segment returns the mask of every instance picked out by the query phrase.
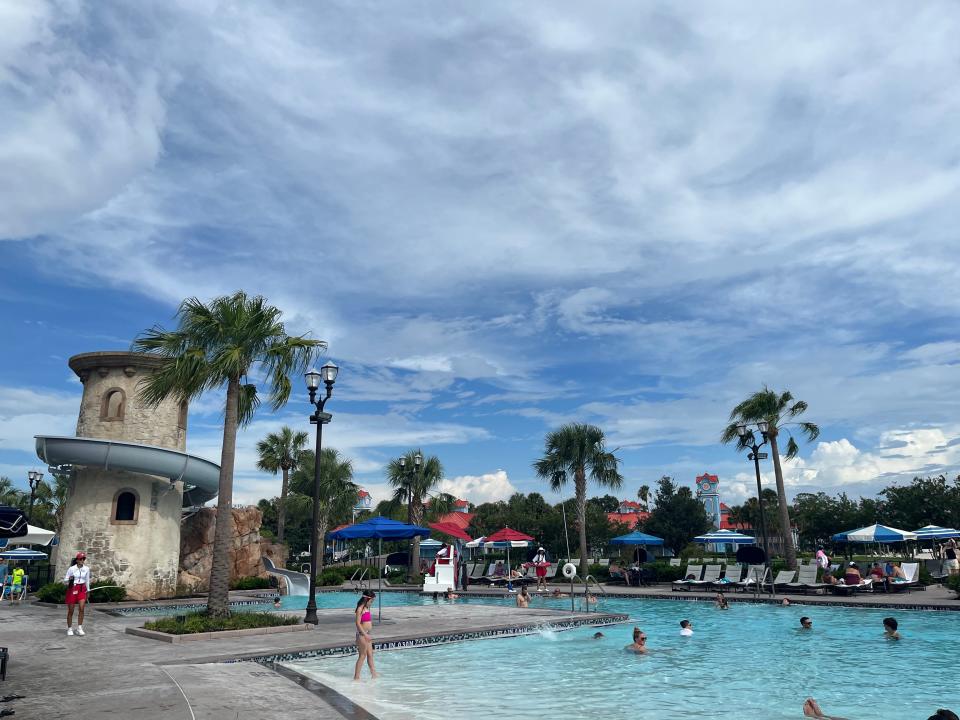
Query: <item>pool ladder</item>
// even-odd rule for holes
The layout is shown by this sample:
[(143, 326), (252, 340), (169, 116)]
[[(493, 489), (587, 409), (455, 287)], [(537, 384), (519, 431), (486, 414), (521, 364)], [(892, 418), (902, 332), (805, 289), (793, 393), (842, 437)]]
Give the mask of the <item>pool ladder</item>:
[[(597, 580), (594, 576), (589, 574), (582, 580), (584, 585), (583, 598), (581, 608), (581, 612), (590, 612), (589, 593), (589, 589), (591, 583), (599, 590), (601, 594), (605, 596), (606, 592), (602, 585)], [(575, 599), (576, 601), (576, 595), (573, 590), (573, 586), (576, 580), (581, 577), (576, 573), (571, 580), (571, 612), (576, 612)]]
[(369, 579), (365, 577), (370, 568), (368, 567), (358, 567), (354, 572), (350, 579), (350, 581), (354, 589), (365, 589), (369, 587)]

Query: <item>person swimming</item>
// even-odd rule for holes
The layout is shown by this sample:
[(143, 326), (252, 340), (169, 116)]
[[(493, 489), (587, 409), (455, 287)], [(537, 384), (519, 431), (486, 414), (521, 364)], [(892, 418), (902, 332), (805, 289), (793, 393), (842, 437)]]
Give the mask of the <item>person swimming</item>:
[(646, 645), (647, 636), (639, 627), (634, 627), (633, 632), (633, 642), (629, 645), (625, 646), (624, 650), (640, 654), (645, 654), (649, 651)]
[(281, 607), (281, 599), (280, 595), (276, 595), (273, 601), (273, 605), (275, 609), (280, 609)]
[(884, 627), (884, 634), (886, 638), (896, 640), (902, 639), (898, 631), (898, 623), (896, 619), (892, 617), (885, 617), (882, 622)]
[(680, 628), (681, 626), (680, 635), (683, 636), (688, 637), (694, 634), (691, 622), (686, 619), (680, 621)]

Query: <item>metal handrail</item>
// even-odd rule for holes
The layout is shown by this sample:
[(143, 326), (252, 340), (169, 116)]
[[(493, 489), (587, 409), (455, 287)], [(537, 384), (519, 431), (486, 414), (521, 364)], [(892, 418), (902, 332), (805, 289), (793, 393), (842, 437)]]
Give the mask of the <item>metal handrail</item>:
[(585, 578), (581, 578), (577, 572), (570, 580), (571, 584), (571, 612), (575, 612), (575, 594), (573, 590), (573, 586), (578, 579), (582, 581), (584, 585), (583, 602), (584, 612), (590, 612), (590, 604), (588, 600), (589, 592), (589, 587), (591, 582), (597, 587), (604, 596), (606, 595), (605, 589), (594, 576), (588, 574)]
[[(354, 572), (350, 579), (350, 581), (353, 585), (355, 589), (364, 589), (364, 579), (370, 567), (358, 567)], [(358, 579), (356, 574), (360, 574)]]

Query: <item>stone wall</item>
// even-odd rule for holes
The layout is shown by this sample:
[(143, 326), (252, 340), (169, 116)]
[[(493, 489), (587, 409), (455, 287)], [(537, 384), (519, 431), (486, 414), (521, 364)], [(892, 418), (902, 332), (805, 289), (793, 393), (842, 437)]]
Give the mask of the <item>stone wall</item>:
[[(209, 577), (211, 572), (214, 535), (217, 513), (216, 508), (203, 508), (198, 512), (184, 520), (181, 526), (179, 584), (182, 590), (194, 592), (206, 592), (209, 588)], [(267, 577), (262, 561), (264, 554), (279, 565), (286, 552), (285, 546), (261, 541), (259, 533), (263, 516), (258, 508), (249, 507), (231, 509), (232, 541), (230, 556), (231, 581), (249, 576)]]
[[(126, 587), (130, 598), (143, 600), (174, 596), (176, 590), (179, 549), (179, 533), (182, 499), (182, 483), (172, 483), (166, 479), (135, 473), (84, 468), (78, 468), (73, 478), (65, 510), (56, 565), (57, 576), (62, 578), (77, 551), (85, 551), (94, 581), (111, 578)], [(113, 505), (117, 492), (130, 490), (137, 496), (136, 521), (128, 524), (113, 523)]]
[[(137, 398), (140, 383), (159, 366), (161, 360), (143, 354), (126, 352), (93, 352), (70, 357), (69, 364), (84, 386), (77, 426), (77, 436), (112, 440), (164, 447), (184, 451), (186, 443), (187, 406), (172, 398), (165, 400), (155, 407), (144, 406)], [(121, 416), (105, 412), (105, 404), (111, 392), (119, 392), (124, 401)]]

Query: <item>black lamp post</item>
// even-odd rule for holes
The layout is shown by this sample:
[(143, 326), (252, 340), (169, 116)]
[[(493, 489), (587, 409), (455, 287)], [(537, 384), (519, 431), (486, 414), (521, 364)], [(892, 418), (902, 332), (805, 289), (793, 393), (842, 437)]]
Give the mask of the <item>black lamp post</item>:
[(768, 457), (767, 453), (760, 453), (760, 448), (768, 442), (767, 431), (769, 427), (767, 421), (759, 421), (756, 425), (764, 440), (758, 444), (754, 433), (745, 423), (737, 426), (738, 434), (745, 446), (751, 449), (748, 459), (754, 461), (757, 486), (757, 494), (760, 524), (760, 531), (762, 535), (764, 552), (767, 558), (765, 564), (769, 567), (769, 558), (768, 541), (765, 523), (765, 518), (762, 498), (761, 479), (759, 461)]
[[(310, 588), (304, 623), (318, 624), (315, 590), (317, 580), (318, 550), (319, 544), (324, 539), (318, 537), (321, 468), (322, 428), (331, 421), (332, 415), (324, 411), (324, 405), (331, 396), (334, 383), (338, 373), (338, 366), (328, 361), (319, 371), (312, 369), (305, 374), (306, 383), (309, 393), (309, 402), (315, 406), (316, 412), (310, 416), (310, 422), (317, 425), (315, 455), (315, 471), (313, 493), (313, 508), (311, 534)], [(326, 389), (325, 396), (317, 400), (317, 393), (322, 379)]]
[[(413, 468), (407, 469), (406, 456), (400, 456), (399, 461), (401, 470), (404, 474), (407, 485), (408, 515), (408, 522), (413, 523), (412, 512), (412, 503), (413, 495), (412, 488), (413, 480), (419, 472), (422, 465), (422, 456), (419, 451), (414, 455), (413, 462)], [(415, 558), (413, 553), (414, 541), (411, 539), (410, 548), (410, 561), (408, 565), (408, 575), (412, 578), (419, 575), (419, 557)]]
[(43, 473), (38, 471), (30, 470), (28, 473), (28, 481), (30, 489), (29, 509), (27, 515), (28, 521), (32, 522), (32, 511), (34, 504), (36, 491), (39, 487), (43, 478)]

